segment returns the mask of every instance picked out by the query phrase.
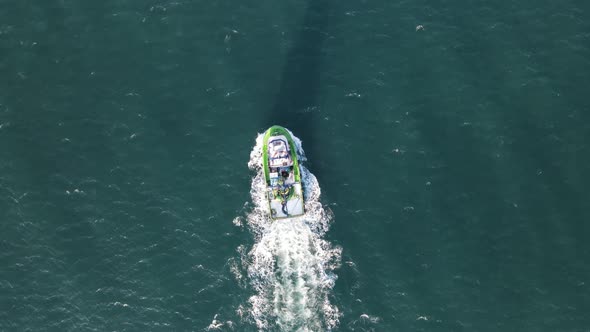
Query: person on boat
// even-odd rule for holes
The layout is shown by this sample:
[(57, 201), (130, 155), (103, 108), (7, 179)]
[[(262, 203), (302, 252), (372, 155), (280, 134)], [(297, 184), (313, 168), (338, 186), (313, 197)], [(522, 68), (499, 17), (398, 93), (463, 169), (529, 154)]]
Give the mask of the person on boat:
[(287, 178), (289, 177), (289, 172), (286, 170), (282, 170), (281, 173), (282, 177)]

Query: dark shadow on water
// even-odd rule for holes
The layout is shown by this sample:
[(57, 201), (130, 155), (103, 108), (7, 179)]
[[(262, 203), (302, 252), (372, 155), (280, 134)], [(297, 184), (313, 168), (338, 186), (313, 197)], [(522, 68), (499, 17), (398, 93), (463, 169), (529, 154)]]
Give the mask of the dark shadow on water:
[(264, 125), (268, 127), (275, 124), (281, 125), (289, 129), (302, 140), (310, 161), (315, 156), (314, 145), (316, 129), (314, 125), (317, 106), (317, 98), (321, 73), (322, 55), (322, 47), (327, 36), (326, 29), (328, 22), (328, 16), (331, 0), (310, 0), (306, 9), (301, 27), (291, 49), (288, 54), (283, 70), (281, 82), (274, 105), (269, 111)]

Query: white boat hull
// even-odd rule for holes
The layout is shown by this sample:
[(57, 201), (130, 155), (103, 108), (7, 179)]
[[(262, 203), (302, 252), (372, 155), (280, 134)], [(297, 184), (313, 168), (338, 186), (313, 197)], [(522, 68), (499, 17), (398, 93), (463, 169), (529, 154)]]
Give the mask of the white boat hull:
[(269, 188), (267, 193), (270, 207), (270, 213), (273, 218), (288, 218), (303, 215), (304, 213), (304, 203), (303, 199), (301, 183), (297, 183), (292, 186), (294, 193), (290, 199), (286, 200), (284, 206), (281, 199), (275, 199), (271, 188)]

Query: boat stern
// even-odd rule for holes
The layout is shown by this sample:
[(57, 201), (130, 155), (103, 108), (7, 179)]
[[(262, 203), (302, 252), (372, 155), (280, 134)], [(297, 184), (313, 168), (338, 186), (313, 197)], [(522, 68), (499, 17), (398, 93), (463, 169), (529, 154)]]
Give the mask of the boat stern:
[(304, 215), (304, 203), (301, 183), (296, 183), (291, 186), (294, 192), (288, 199), (284, 199), (276, 195), (273, 189), (269, 187), (267, 191), (267, 196), (269, 203), (271, 217), (275, 219), (288, 218)]

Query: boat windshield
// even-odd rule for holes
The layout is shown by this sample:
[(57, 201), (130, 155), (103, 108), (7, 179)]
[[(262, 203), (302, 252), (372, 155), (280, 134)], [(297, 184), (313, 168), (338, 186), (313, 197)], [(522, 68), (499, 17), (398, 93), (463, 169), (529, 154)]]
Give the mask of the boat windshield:
[(269, 141), (268, 145), (268, 149), (269, 161), (270, 167), (291, 166), (293, 164), (289, 150), (287, 141), (285, 137), (280, 136)]

